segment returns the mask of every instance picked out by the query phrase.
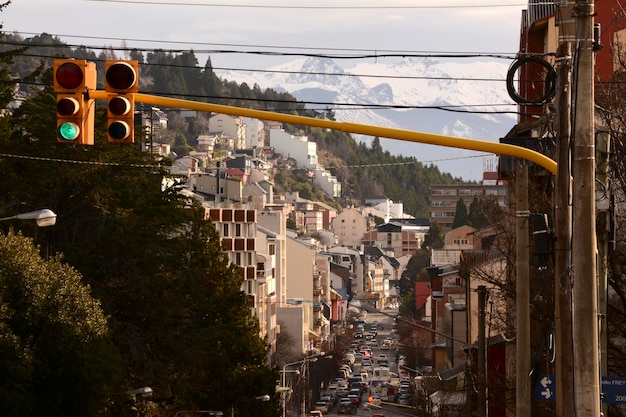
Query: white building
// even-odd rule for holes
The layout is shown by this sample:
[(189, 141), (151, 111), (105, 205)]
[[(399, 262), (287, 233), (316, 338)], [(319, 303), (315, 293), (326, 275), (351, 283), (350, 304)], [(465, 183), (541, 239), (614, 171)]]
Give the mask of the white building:
[(336, 236), (340, 245), (352, 247), (359, 247), (363, 241), (363, 237), (368, 228), (368, 216), (355, 208), (345, 208), (332, 220), (332, 229)]
[(307, 136), (295, 136), (288, 133), (283, 130), (270, 129), (270, 143), (277, 153), (281, 154), (286, 158), (293, 158), (299, 167), (309, 169), (315, 172), (315, 183), (332, 197), (339, 197), (341, 194), (341, 185), (333, 175), (318, 163), (317, 150), (317, 144), (314, 142), (309, 142)]
[(265, 138), (264, 123), (257, 119), (246, 117), (240, 117), (246, 127), (245, 129), (246, 143), (246, 148), (251, 149), (255, 147), (261, 147), (265, 146)]

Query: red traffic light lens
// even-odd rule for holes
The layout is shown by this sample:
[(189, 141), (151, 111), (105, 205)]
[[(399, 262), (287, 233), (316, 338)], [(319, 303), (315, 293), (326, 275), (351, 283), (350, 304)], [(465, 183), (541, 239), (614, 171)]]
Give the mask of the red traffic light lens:
[(64, 116), (72, 116), (78, 113), (80, 106), (78, 100), (72, 97), (63, 97), (57, 101), (57, 114)]
[(118, 90), (125, 90), (133, 87), (137, 80), (137, 74), (132, 66), (125, 62), (118, 62), (108, 67), (105, 75), (107, 84), (111, 87)]
[(128, 114), (131, 110), (131, 106), (130, 102), (126, 97), (117, 96), (110, 99), (108, 103), (108, 108), (110, 113), (117, 116), (123, 116)]
[(80, 87), (83, 82), (84, 78), (84, 72), (77, 63), (67, 62), (59, 66), (56, 72), (56, 78), (58, 85), (65, 89), (72, 90)]

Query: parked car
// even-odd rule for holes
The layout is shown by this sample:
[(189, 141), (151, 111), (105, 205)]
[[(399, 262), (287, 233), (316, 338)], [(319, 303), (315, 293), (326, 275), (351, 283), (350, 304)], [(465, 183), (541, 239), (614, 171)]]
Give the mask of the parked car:
[(317, 410), (313, 410), (309, 412), (309, 417), (324, 417), (323, 413), (321, 411)]

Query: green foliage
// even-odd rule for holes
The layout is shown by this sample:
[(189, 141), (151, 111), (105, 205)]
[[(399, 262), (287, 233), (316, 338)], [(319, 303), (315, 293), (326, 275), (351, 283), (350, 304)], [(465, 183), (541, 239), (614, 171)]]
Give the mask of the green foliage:
[(452, 229), (463, 226), (468, 224), (468, 218), (467, 207), (464, 201), (461, 197), (457, 202), (456, 208), (455, 215), (452, 225)]
[[(15, 211), (14, 201), (30, 209), (48, 207), (59, 215), (57, 226), (39, 231), (25, 225), (25, 233), (37, 233), (37, 240), (49, 253), (62, 252), (66, 262), (80, 272), (109, 318), (110, 344), (93, 346), (87, 337), (65, 345), (68, 356), (54, 349), (70, 336), (61, 325), (46, 324), (45, 338), (38, 341), (56, 365), (32, 372), (24, 362), (15, 360), (20, 350), (0, 349), (1, 361), (14, 369), (13, 378), (28, 378), (21, 387), (27, 397), (18, 404), (34, 409), (43, 400), (54, 415), (91, 415), (102, 408), (107, 395), (143, 386), (152, 386), (157, 404), (174, 409), (192, 408), (229, 410), (231, 406), (253, 408), (241, 394), (273, 393), (277, 373), (266, 366), (267, 342), (259, 337), (259, 324), (250, 314), (245, 295), (241, 292), (242, 274), (230, 266), (221, 248), (215, 228), (205, 217), (204, 209), (178, 192), (178, 187), (162, 188), (162, 184), (180, 180), (165, 171), (167, 161), (139, 151), (138, 146), (117, 146), (98, 136), (94, 146), (69, 146), (55, 143), (55, 97), (48, 86), (25, 103), (8, 122), (7, 135), (0, 137), (0, 152), (17, 156), (0, 159), (0, 206)], [(126, 397), (110, 397), (103, 415), (114, 414), (125, 407)], [(30, 387), (50, 385), (55, 378), (69, 381), (50, 391), (56, 399), (42, 391), (32, 392)], [(275, 415), (277, 400), (257, 408), (260, 415)], [(98, 110), (96, 123), (98, 135), (105, 131), (106, 113)], [(69, 385), (81, 380), (81, 401), (76, 401), (76, 391), (70, 392)], [(117, 351), (121, 360), (119, 364), (104, 350), (107, 346)], [(62, 412), (49, 403), (62, 404), (73, 400)], [(51, 310), (65, 312), (61, 299)], [(38, 417), (46, 412), (11, 413)], [(82, 310), (68, 303), (69, 311), (77, 314)], [(103, 362), (112, 369), (95, 370)], [(85, 316), (84, 323), (93, 323)]]
[(485, 227), (492, 225), (491, 224), (490, 218), (495, 218), (492, 215), (494, 208), (493, 203), (477, 197), (475, 197), (470, 205), (468, 217), (468, 223), (473, 227), (479, 229)]
[(442, 229), (437, 222), (431, 222), (429, 229), (425, 236), (424, 240), (422, 244), (422, 249), (439, 249), (443, 248), (444, 244), (444, 233)]
[(405, 270), (402, 274), (399, 283), (399, 292), (401, 299), (401, 303), (399, 313), (403, 316), (415, 317), (416, 312), (415, 303), (415, 282), (429, 280), (428, 275), (425, 269), (430, 266), (430, 251), (425, 249), (420, 249), (410, 259)]
[(77, 271), (61, 262), (60, 258), (42, 259), (31, 239), (11, 231), (6, 235), (0, 233), (0, 329), (0, 369), (0, 405), (5, 415), (40, 416), (85, 416), (94, 414), (117, 383), (121, 369), (119, 359), (114, 348), (110, 345), (107, 321), (99, 302), (92, 297), (90, 288), (83, 283)]

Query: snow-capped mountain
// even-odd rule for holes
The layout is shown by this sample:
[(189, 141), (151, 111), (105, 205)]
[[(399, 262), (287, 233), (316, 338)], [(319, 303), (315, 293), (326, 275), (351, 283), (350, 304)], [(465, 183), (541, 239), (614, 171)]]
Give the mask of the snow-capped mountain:
[[(516, 121), (514, 113), (502, 114), (494, 112), (515, 111), (514, 103), (507, 94), (505, 82), (508, 63), (495, 60), (478, 59), (457, 61), (428, 58), (406, 58), (396, 62), (359, 62), (345, 68), (328, 58), (305, 58), (268, 68), (266, 72), (215, 71), (220, 78), (241, 83), (288, 92), (299, 100), (312, 103), (308, 107), (322, 109), (330, 102), (337, 120), (489, 141), (496, 141), (512, 128)], [(468, 180), (479, 180), (482, 176), (484, 158), (477, 152), (439, 146), (425, 145), (380, 138), (382, 146), (392, 154), (413, 156), (428, 165), (435, 164), (443, 171)], [(355, 137), (362, 142), (373, 138)]]

